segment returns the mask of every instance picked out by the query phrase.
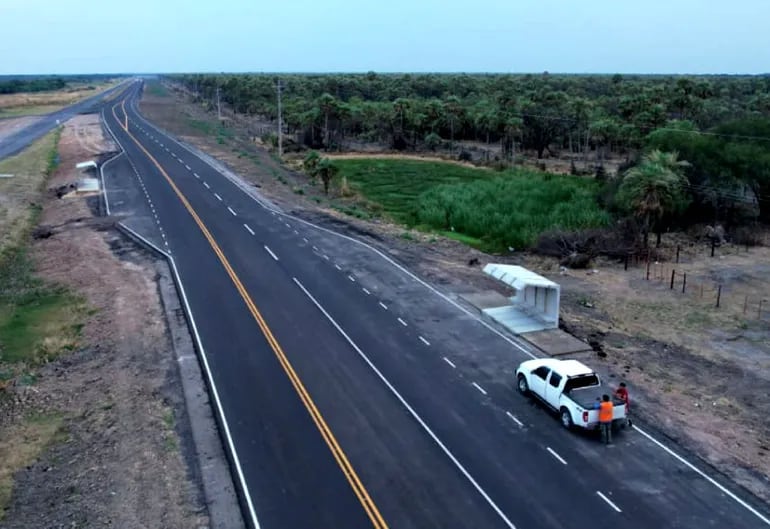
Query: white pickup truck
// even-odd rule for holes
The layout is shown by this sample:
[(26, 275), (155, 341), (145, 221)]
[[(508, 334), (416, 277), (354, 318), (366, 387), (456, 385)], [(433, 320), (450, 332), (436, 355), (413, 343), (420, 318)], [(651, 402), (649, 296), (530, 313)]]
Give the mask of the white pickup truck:
[(613, 426), (625, 426), (627, 422), (626, 406), (624, 401), (614, 396), (613, 391), (602, 384), (599, 376), (589, 368), (577, 360), (562, 360), (546, 358), (525, 361), (516, 369), (517, 387), (522, 394), (535, 396), (560, 414), (562, 424), (566, 429), (575, 426), (587, 429), (594, 429), (599, 426), (598, 411), (595, 407), (605, 393), (611, 397), (613, 404)]

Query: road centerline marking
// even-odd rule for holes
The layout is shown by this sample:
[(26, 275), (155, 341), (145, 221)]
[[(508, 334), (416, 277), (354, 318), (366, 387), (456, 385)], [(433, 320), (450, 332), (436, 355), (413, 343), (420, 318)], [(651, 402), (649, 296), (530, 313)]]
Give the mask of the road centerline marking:
[(381, 302), (380, 300), (379, 304), (384, 310), (388, 310), (387, 304), (386, 306), (383, 302)]
[(397, 319), (404, 327), (408, 326), (408, 324), (400, 317), (398, 317)]
[(255, 235), (255, 233), (247, 224), (243, 224), (244, 228), (252, 235)]
[(506, 415), (514, 421), (518, 426), (522, 427), (524, 426), (523, 422), (518, 419), (517, 417), (510, 413), (511, 412), (506, 411)]
[[(158, 169), (198, 226), (230, 278), (280, 363), (335, 459), (373, 525), (377, 529), (388, 529), (388, 526), (346, 455), (339, 444), (283, 350), (227, 258), (209, 230), (185, 196), (161, 165), (126, 127), (121, 127), (130, 138)], [(248, 489), (245, 493), (250, 507), (254, 511)], [(116, 121), (120, 122), (113, 106), (112, 111)]]
[(216, 193), (214, 193), (214, 195), (217, 199), (217, 200), (221, 201), (223, 200), (220, 195), (219, 195)]
[(421, 336), (419, 336), (419, 338), (426, 346), (430, 346), (430, 342), (423, 337)]
[(237, 216), (236, 212), (229, 206), (227, 208), (229, 211), (233, 216)]
[(598, 495), (617, 512), (621, 514), (622, 510), (606, 496), (600, 491), (596, 491), (597, 495)]
[(565, 460), (555, 451), (550, 447), (546, 447), (547, 451), (555, 458), (563, 464), (566, 465), (568, 464), (566, 460)]
[(480, 392), (485, 395), (487, 395), (487, 391), (478, 384), (476, 382), (472, 382), (472, 385)]
[(445, 362), (453, 368), (456, 368), (456, 365), (450, 360), (446, 357), (442, 357)]
[(279, 261), (279, 259), (275, 253), (266, 245), (264, 245), (264, 248), (270, 255), (275, 261)]

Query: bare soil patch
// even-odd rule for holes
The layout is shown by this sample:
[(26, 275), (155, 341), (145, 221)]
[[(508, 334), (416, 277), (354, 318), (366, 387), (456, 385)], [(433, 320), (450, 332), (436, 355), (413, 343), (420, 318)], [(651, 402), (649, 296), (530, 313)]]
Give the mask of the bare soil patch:
[[(670, 256), (670, 261), (652, 266), (651, 281), (646, 281), (646, 268), (635, 266), (624, 272), (623, 264), (604, 260), (592, 263), (591, 270), (561, 272), (557, 260), (519, 252), (503, 255), (489, 255), (440, 236), (411, 231), (380, 219), (363, 220), (344, 215), (334, 209), (335, 201), (328, 199), (299, 172), (252, 161), (251, 155), (260, 160), (273, 159), (250, 139), (249, 126), (229, 120), (233, 139), (220, 144), (215, 137), (189, 130), (189, 119), (216, 122), (216, 118), (178, 95), (158, 97), (145, 94), (141, 109), (151, 120), (220, 160), (278, 204), (307, 219), (364, 240), (385, 251), (429, 281), (459, 293), (474, 290), (501, 290), (501, 285), (485, 276), (478, 266), (491, 261), (523, 265), (562, 284), (562, 317), (564, 329), (592, 344), (596, 350), (585, 359), (613, 381), (627, 380), (634, 404), (633, 413), (652, 424), (766, 501), (770, 501), (770, 392), (770, 319), (743, 314), (745, 296), (770, 297), (769, 248), (742, 249), (727, 245), (720, 248), (715, 258), (709, 257), (710, 249), (690, 238), (665, 238), (662, 253)], [(671, 268), (677, 268), (681, 290), (681, 274), (687, 272), (690, 285), (687, 295), (669, 288)], [(719, 309), (714, 307), (715, 283), (723, 284), (723, 303)], [(569, 172), (569, 160), (546, 161), (556, 171)], [(679, 264), (673, 264), (676, 245), (684, 245)], [(377, 157), (355, 153), (344, 157)], [(293, 166), (298, 166), (299, 157), (293, 156)], [(700, 297), (700, 285), (704, 285), (704, 296)]]
[[(83, 327), (77, 349), (38, 369), (33, 380), (17, 381), (0, 394), (0, 450), (15, 453), (28, 437), (39, 437), (42, 453), (31, 462), (19, 458), (23, 465), (15, 472), (9, 507), (3, 513), (2, 527), (15, 528), (115, 526), (128, 528), (161, 527), (191, 528), (207, 526), (207, 519), (198, 484), (183, 454), (184, 439), (177, 434), (179, 423), (186, 420), (178, 375), (155, 280), (155, 263), (115, 233), (110, 220), (94, 217), (98, 198), (58, 198), (51, 192), (44, 199), (40, 225), (54, 227), (49, 237), (33, 241), (30, 251), (40, 277), (65, 285), (84, 296), (92, 310)], [(74, 180), (74, 163), (115, 148), (102, 136), (97, 117), (81, 115), (66, 124), (59, 147), (60, 166), (47, 185), (52, 189)], [(57, 423), (29, 433), (35, 417), (57, 417)]]

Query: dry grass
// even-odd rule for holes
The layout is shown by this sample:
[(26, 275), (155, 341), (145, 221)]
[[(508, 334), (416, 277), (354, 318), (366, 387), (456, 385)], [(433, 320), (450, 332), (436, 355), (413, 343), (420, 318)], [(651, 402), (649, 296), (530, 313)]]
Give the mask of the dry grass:
[(13, 178), (0, 178), (0, 254), (6, 248), (17, 244), (29, 229), (35, 209), (33, 205), (39, 202), (39, 198), (47, 177), (51, 155), (55, 148), (59, 135), (58, 131), (53, 131), (16, 156), (0, 161), (0, 174), (13, 174)]
[(63, 421), (62, 417), (56, 414), (31, 415), (19, 424), (4, 431), (0, 431), (0, 520), (2, 520), (6, 508), (10, 501), (13, 489), (13, 478), (15, 473), (34, 463), (45, 449), (52, 444), (63, 439), (62, 425)]
[(104, 91), (116, 85), (118, 81), (111, 81), (99, 84), (91, 84), (96, 88), (88, 90), (86, 83), (63, 90), (45, 92), (6, 94), (0, 95), (0, 117), (43, 114), (52, 112)]

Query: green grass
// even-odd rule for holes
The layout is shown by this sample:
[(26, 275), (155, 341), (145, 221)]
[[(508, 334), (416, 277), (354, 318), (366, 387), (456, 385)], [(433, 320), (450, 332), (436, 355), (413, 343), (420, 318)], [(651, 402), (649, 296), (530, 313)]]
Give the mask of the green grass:
[(18, 374), (26, 368), (32, 368), (48, 361), (56, 356), (77, 346), (88, 310), (83, 299), (62, 287), (46, 283), (32, 274), (32, 264), (22, 249), (11, 249), (5, 251), (0, 259), (0, 364), (7, 366), (18, 366), (9, 370)]
[(410, 160), (355, 159), (334, 161), (339, 168), (338, 178), (346, 177), (352, 189), (370, 201), (381, 206), (385, 215), (408, 226), (433, 231), (475, 247), (490, 251), (500, 251), (511, 247), (523, 249), (532, 245), (541, 233), (552, 229), (573, 230), (604, 226), (610, 221), (609, 214), (598, 206), (596, 199), (597, 187), (593, 181), (567, 176), (558, 176), (537, 171), (518, 169), (501, 172), (470, 168), (447, 163)]
[(168, 91), (165, 86), (161, 83), (157, 81), (152, 81), (147, 83), (147, 92), (151, 95), (162, 97), (166, 97), (169, 95)]

